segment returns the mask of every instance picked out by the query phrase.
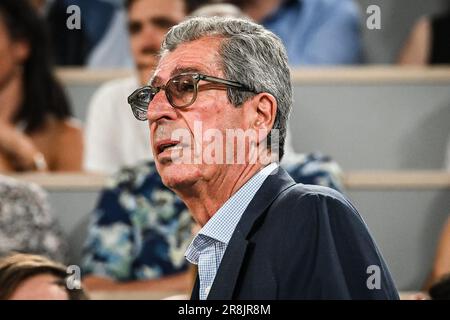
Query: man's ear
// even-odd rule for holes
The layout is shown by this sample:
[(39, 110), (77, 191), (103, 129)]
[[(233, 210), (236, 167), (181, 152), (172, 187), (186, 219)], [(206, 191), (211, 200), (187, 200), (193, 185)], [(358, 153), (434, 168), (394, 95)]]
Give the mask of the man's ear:
[(13, 48), (12, 48), (14, 55), (15, 59), (19, 64), (23, 64), (28, 58), (30, 54), (30, 46), (28, 42), (23, 40), (18, 40), (13, 43)]
[[(273, 127), (275, 120), (277, 109), (277, 102), (274, 96), (268, 93), (261, 93), (256, 95), (253, 99), (254, 117), (252, 125), (252, 128), (258, 131), (263, 135), (259, 137), (259, 142), (265, 139), (267, 135)], [(263, 133), (266, 132), (266, 134)]]

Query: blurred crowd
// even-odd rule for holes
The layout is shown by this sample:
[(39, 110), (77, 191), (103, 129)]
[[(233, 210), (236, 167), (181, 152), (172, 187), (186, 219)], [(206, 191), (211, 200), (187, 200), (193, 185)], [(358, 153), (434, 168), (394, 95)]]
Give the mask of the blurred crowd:
[[(0, 299), (26, 299), (29, 292), (42, 293), (30, 298), (87, 299), (87, 294), (81, 290), (67, 291), (64, 286), (68, 248), (59, 226), (49, 212), (49, 205), (44, 191), (35, 185), (18, 181), (6, 175), (16, 172), (38, 172), (86, 171), (111, 176), (111, 183), (102, 192), (92, 213), (83, 256), (83, 285), (89, 290), (146, 290), (187, 291), (192, 284), (192, 273), (183, 256), (196, 227), (183, 203), (163, 185), (155, 167), (148, 145), (148, 126), (146, 122), (137, 122), (127, 104), (127, 96), (140, 86), (146, 84), (157, 63), (159, 47), (167, 30), (189, 16), (217, 15), (239, 17), (260, 23), (280, 37), (286, 47), (291, 66), (358, 65), (363, 62), (362, 34), (362, 12), (353, 0), (252, 0), (246, 1), (178, 0), (0, 0), (0, 258)], [(423, 17), (416, 23), (398, 56), (398, 63), (408, 65), (450, 64), (450, 48), (447, 35), (450, 30), (450, 9), (435, 16)], [(126, 68), (134, 70), (133, 76), (104, 83), (94, 94), (89, 104), (85, 124), (73, 117), (70, 102), (64, 88), (54, 74), (57, 67), (74, 66), (89, 68)], [(297, 182), (323, 185), (342, 191), (341, 168), (329, 156), (317, 153), (299, 154), (292, 147), (293, 136), (288, 132), (286, 153), (282, 164)], [(434, 297), (449, 296), (450, 252), (450, 220), (443, 229), (430, 277), (424, 287)], [(66, 18), (78, 12), (67, 9), (74, 5), (80, 9), (81, 28), (68, 28)], [(449, 141), (447, 168), (450, 171), (450, 145)], [(29, 289), (37, 287), (43, 291)]]

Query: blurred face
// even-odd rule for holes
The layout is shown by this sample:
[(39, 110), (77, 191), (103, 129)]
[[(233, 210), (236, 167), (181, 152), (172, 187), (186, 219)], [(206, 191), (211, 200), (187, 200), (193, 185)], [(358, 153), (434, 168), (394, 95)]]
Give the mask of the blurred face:
[(61, 286), (57, 284), (58, 278), (50, 274), (44, 274), (40, 275), (37, 275), (27, 279), (16, 289), (10, 298), (10, 300), (68, 300), (69, 298), (67, 293), (65, 289)]
[(43, 9), (46, 2), (46, 0), (31, 0), (30, 2), (31, 4), (37, 12), (41, 13)]
[(16, 75), (20, 69), (19, 66), (24, 63), (28, 54), (28, 49), (27, 44), (23, 41), (13, 41), (10, 37), (6, 26), (4, 23), (1, 13), (0, 14), (0, 81), (0, 90)]
[(138, 0), (133, 3), (129, 9), (128, 16), (129, 21), (128, 25), (130, 37), (132, 53), (141, 78), (142, 83), (147, 82), (157, 63), (159, 49), (164, 36), (170, 27), (182, 21), (185, 15), (185, 9), (183, 0)]
[[(213, 136), (209, 136), (207, 132), (220, 132), (225, 138), (227, 129), (241, 128), (245, 131), (250, 125), (251, 113), (244, 105), (237, 108), (228, 101), (226, 88), (211, 84), (202, 80), (198, 83), (199, 89), (195, 102), (188, 107), (176, 109), (170, 105), (164, 91), (158, 92), (150, 103), (147, 114), (150, 126), (152, 149), (158, 171), (166, 185), (176, 191), (187, 190), (201, 182), (221, 180), (230, 170), (238, 170), (237, 165), (210, 163), (205, 163), (201, 158), (189, 163), (182, 161), (176, 161), (175, 151), (179, 154), (194, 154), (194, 145), (201, 145), (202, 150), (206, 150), (211, 143), (215, 142)], [(225, 78), (220, 67), (220, 58), (217, 53), (219, 48), (220, 40), (213, 38), (204, 38), (178, 46), (176, 50), (166, 54), (162, 57), (150, 84), (157, 87), (165, 84), (171, 78), (184, 72), (196, 72), (211, 76)], [(188, 139), (179, 140), (179, 136), (173, 132), (188, 132)], [(174, 144), (170, 147), (165, 147), (169, 144)]]

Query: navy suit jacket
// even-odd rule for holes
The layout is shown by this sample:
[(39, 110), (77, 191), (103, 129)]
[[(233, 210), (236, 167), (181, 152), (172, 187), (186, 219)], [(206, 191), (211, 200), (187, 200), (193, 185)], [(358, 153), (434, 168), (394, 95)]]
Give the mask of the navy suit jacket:
[[(398, 299), (398, 295), (387, 267), (376, 245), (359, 213), (343, 195), (329, 188), (307, 185), (297, 184), (282, 168), (278, 168), (275, 174), (269, 176), (258, 191), (245, 211), (234, 232), (225, 252), (208, 296), (210, 300), (229, 299)], [(190, 299), (198, 299), (199, 282), (198, 276)]]

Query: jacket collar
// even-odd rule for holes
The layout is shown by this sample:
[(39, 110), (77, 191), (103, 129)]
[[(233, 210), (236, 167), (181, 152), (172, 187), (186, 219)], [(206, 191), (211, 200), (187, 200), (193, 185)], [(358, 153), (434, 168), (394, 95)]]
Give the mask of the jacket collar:
[[(231, 238), (223, 257), (210, 292), (207, 298), (212, 300), (227, 299), (232, 299), (233, 293), (245, 255), (248, 245), (248, 238), (251, 231), (256, 222), (277, 197), (281, 193), (288, 188), (296, 184), (294, 180), (290, 177), (284, 169), (278, 167), (264, 182), (246, 209)], [(199, 282), (198, 276), (190, 299), (198, 299)]]

